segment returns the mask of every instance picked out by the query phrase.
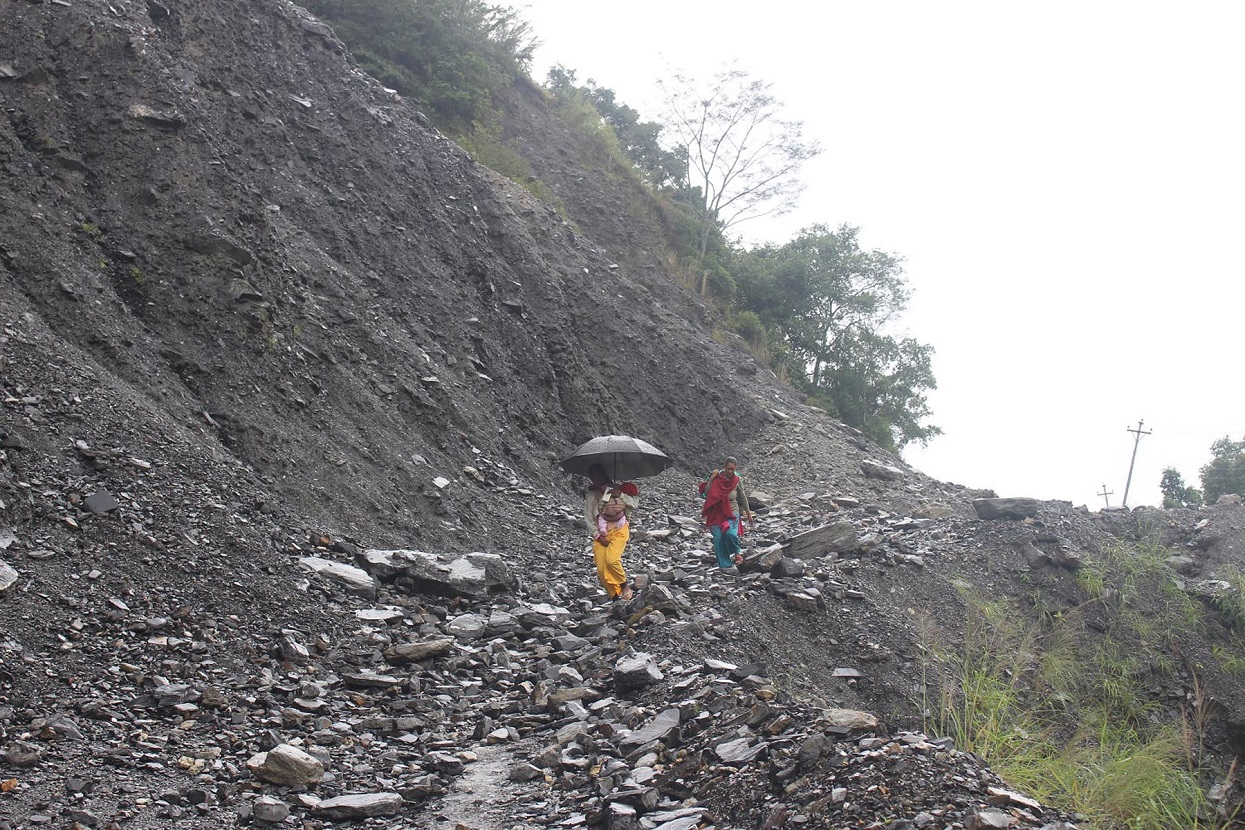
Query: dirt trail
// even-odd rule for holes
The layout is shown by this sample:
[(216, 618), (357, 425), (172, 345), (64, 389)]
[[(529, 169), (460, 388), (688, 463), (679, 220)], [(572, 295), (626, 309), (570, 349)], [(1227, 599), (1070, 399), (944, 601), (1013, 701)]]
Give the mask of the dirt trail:
[(513, 744), (480, 745), (471, 749), (479, 759), (467, 765), (463, 774), (455, 780), (448, 792), (424, 811), (414, 827), (420, 830), (445, 830), (449, 828), (466, 828), (470, 830), (524, 830), (544, 827), (543, 822), (533, 821), (549, 814), (551, 793), (545, 781), (512, 782), (509, 777), (511, 770), (533, 754), (535, 745), (530, 739)]

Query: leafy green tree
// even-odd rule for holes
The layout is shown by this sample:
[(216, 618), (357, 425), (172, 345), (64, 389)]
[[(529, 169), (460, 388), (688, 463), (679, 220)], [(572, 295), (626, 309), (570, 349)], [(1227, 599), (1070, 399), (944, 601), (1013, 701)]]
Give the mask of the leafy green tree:
[(874, 442), (895, 452), (912, 442), (923, 444), (942, 432), (940, 428), (921, 422), (932, 414), (924, 391), (936, 388), (931, 363), (933, 349), (910, 338), (898, 339), (862, 330), (840, 342), (841, 359), (825, 366), (818, 384), (811, 384), (813, 402), (844, 422), (861, 430)]
[(1174, 508), (1198, 505), (1202, 503), (1202, 492), (1190, 485), (1186, 485), (1180, 473), (1174, 468), (1169, 467), (1163, 470), (1160, 488), (1163, 498), (1163, 508)]
[(775, 341), (784, 343), (793, 375), (804, 378), (813, 401), (887, 448), (898, 449), (912, 442), (924, 443), (942, 431), (923, 422), (930, 416), (926, 393), (937, 387), (932, 368), (932, 348), (913, 339), (892, 337), (885, 330), (905, 308), (911, 293), (902, 275), (902, 260), (889, 253), (860, 249), (857, 229), (845, 225), (833, 231), (822, 224), (803, 230), (795, 239), (781, 246), (765, 246), (739, 256), (734, 272), (737, 284), (736, 306), (755, 313)]
[(492, 95), (528, 69), (536, 44), (529, 25), (514, 10), (477, 0), (308, 0), (303, 5), (331, 24), (365, 70), (402, 94), (419, 99), (429, 110), (428, 114), (445, 130), (459, 135), (471, 130), (473, 123), (492, 120)]
[(1221, 495), (1234, 493), (1245, 494), (1245, 438), (1241, 441), (1233, 441), (1227, 435), (1211, 444), (1212, 460), (1200, 470), (1201, 481), (1206, 503), (1214, 504)]
[(741, 70), (721, 71), (706, 83), (698, 83), (680, 74), (661, 84), (666, 100), (666, 135), (674, 150), (685, 158), (685, 191), (698, 193), (697, 216), (699, 236), (695, 264), (699, 270), (705, 261), (715, 231), (723, 234), (742, 221), (766, 215), (780, 215), (792, 209), (803, 186), (797, 174), (804, 163), (821, 152), (816, 141), (804, 141), (802, 122), (780, 119), (781, 103), (770, 93), (771, 84), (752, 79)]

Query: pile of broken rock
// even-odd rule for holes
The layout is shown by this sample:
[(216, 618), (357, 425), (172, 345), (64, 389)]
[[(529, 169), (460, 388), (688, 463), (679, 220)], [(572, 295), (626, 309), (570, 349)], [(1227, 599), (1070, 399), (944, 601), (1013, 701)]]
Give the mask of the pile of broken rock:
[[(658, 488), (649, 497), (648, 514), (670, 516), (662, 528), (639, 529), (628, 557), (639, 592), (628, 605), (608, 604), (594, 585), (572, 523), (541, 564), (484, 552), (450, 557), (415, 551), (361, 549), (329, 540), (297, 557), (305, 596), (341, 623), (328, 633), (287, 618), (266, 631), (238, 631), (230, 618), (196, 622), (135, 612), (118, 596), (89, 628), (89, 641), (115, 654), (103, 679), (78, 685), (75, 701), (32, 700), (2, 706), (5, 830), (29, 827), (217, 827), (237, 821), (262, 825), (295, 821), (305, 828), (361, 820), (376, 826), (497, 828), (594, 826), (678, 830), (709, 827), (1072, 828), (1071, 820), (1008, 788), (978, 760), (945, 740), (889, 727), (875, 715), (812, 696), (775, 679), (765, 661), (738, 662), (742, 611), (752, 604), (771, 601), (812, 619), (866, 595), (849, 577), (862, 558), (893, 568), (923, 568), (920, 534), (932, 532), (934, 522), (887, 515), (844, 496), (797, 498), (767, 507), (740, 577), (718, 575), (697, 523), (676, 513), (681, 501)], [(20, 654), (27, 668), (52, 663), (52, 654)], [(860, 673), (847, 668), (836, 675), (853, 683)]]

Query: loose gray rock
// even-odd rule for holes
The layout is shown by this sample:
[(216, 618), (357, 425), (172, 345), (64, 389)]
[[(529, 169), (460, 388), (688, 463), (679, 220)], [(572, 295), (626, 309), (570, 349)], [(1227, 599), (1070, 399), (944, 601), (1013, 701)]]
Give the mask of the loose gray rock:
[(667, 708), (639, 729), (622, 738), (620, 746), (625, 750), (642, 746), (658, 740), (667, 741), (674, 735), (681, 722), (681, 711), (677, 708)]
[(0, 561), (0, 595), (9, 590), (19, 580), (19, 573), (12, 567), (6, 563)]
[(752, 744), (748, 738), (740, 738), (714, 746), (714, 751), (724, 763), (742, 765), (750, 762), (768, 749), (768, 744), (763, 741)]
[(358, 558), (363, 568), (383, 579), (390, 579), (414, 593), (426, 593), (448, 596), (485, 597), (493, 593), (514, 592), (518, 587), (518, 581), (505, 559), (496, 554), (477, 552), (447, 560), (435, 554), (422, 551), (401, 549), (391, 550), (368, 549), (360, 553)]
[(402, 796), (397, 793), (371, 793), (373, 794), (345, 795), (320, 801), (312, 810), (313, 815), (331, 820), (340, 821), (356, 820), (381, 816), (394, 816), (400, 812), (403, 802)]
[(849, 709), (831, 708), (823, 711), (822, 715), (829, 726), (841, 730), (850, 731), (873, 731), (878, 728), (879, 722), (877, 717), (869, 713)]
[(855, 525), (847, 521), (839, 521), (829, 524), (823, 525), (795, 536), (783, 543), (787, 556), (799, 559), (815, 558), (831, 553), (846, 553), (855, 551), (861, 546)]
[(515, 782), (526, 782), (543, 779), (544, 773), (541, 768), (530, 763), (522, 763), (512, 769), (508, 776), (508, 780)]
[(430, 640), (397, 644), (385, 650), (384, 657), (389, 663), (402, 664), (423, 661), (449, 652), (453, 646), (455, 641), (453, 637), (439, 637)]
[(446, 623), (446, 631), (459, 640), (469, 641), (479, 639), (488, 631), (488, 621), (478, 615), (469, 613), (453, 618)]
[(1018, 823), (1018, 819), (1001, 810), (993, 809), (986, 809), (969, 813), (964, 822), (965, 830), (998, 830), (1011, 827)]
[(327, 578), (343, 586), (349, 593), (369, 599), (375, 599), (377, 595), (377, 586), (374, 578), (364, 570), (344, 563), (318, 557), (301, 557), (298, 562), (303, 568)]
[(860, 464), (861, 470), (867, 477), (890, 481), (895, 481), (902, 480), (905, 475), (904, 471), (896, 467), (867, 460), (863, 460)]
[(4, 756), (7, 763), (15, 767), (24, 768), (36, 766), (41, 761), (41, 753), (35, 745), (19, 740), (11, 743), (5, 749)]
[(288, 744), (281, 744), (265, 753), (259, 753), (248, 760), (247, 765), (257, 776), (272, 783), (287, 785), (304, 785), (317, 783), (324, 778), (324, 766), (322, 762), (303, 750)]
[(265, 795), (255, 800), (251, 808), (253, 817), (258, 820), (273, 823), (282, 822), (290, 813), (290, 805), (279, 799), (269, 795)]
[(650, 685), (665, 678), (651, 654), (639, 652), (622, 658), (614, 665), (613, 677), (616, 688), (623, 690), (639, 688)]
[(88, 512), (95, 514), (106, 514), (117, 510), (120, 506), (116, 498), (109, 492), (101, 489), (86, 497), (83, 502), (83, 505)]
[(613, 802), (608, 805), (605, 818), (607, 830), (639, 830), (639, 814), (635, 807), (621, 802)]

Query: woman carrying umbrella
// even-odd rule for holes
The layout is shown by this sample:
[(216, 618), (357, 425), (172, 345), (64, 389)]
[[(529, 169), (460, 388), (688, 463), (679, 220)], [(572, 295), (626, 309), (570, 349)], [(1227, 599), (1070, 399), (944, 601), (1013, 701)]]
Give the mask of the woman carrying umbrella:
[(618, 486), (614, 481), (656, 475), (673, 464), (672, 460), (653, 445), (634, 437), (622, 435), (607, 435), (591, 439), (562, 461), (561, 467), (568, 472), (587, 475), (591, 482), (585, 496), (585, 522), (593, 539), (593, 550), (599, 581), (611, 599), (631, 600), (632, 594), (621, 559), (630, 535), (628, 513), (638, 502), (638, 489), (634, 483), (628, 481)]
[(621, 560), (630, 535), (629, 523), (621, 493), (607, 491), (603, 496), (597, 518), (597, 531), (593, 541), (593, 554), (599, 581), (611, 600), (630, 601), (634, 595), (627, 583), (627, 576)]
[(627, 577), (621, 558), (629, 538), (629, 513), (638, 503), (638, 489), (630, 482), (618, 486), (609, 480), (602, 465), (594, 462), (588, 469), (589, 484), (585, 500), (585, 520), (593, 542), (593, 552), (599, 581), (609, 597), (629, 601), (632, 597), (631, 588), (626, 585)]

